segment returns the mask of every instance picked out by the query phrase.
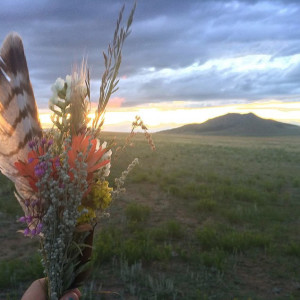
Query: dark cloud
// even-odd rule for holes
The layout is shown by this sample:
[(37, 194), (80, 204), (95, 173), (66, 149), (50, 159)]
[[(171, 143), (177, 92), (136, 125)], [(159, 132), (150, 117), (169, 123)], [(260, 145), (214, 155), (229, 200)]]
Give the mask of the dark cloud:
[[(300, 1), (270, 1), (225, 1), (139, 0), (131, 35), (125, 45), (120, 75), (128, 78), (122, 81), (117, 95), (126, 99), (125, 105), (133, 105), (145, 102), (171, 101), (175, 100), (204, 101), (222, 99), (227, 103), (241, 99), (250, 100), (264, 98), (273, 98), (299, 94), (298, 82), (299, 72), (298, 61), (292, 66), (272, 67), (261, 70), (253, 68), (246, 71), (240, 71), (229, 65), (227, 69), (214, 67), (197, 71), (192, 71), (188, 74), (176, 77), (176, 70), (183, 70), (196, 63), (202, 65), (210, 61), (254, 55), (268, 55), (275, 59), (287, 59), (300, 53)], [(81, 62), (83, 55), (87, 57), (93, 78), (99, 79), (103, 71), (102, 53), (111, 39), (118, 13), (124, 2), (120, 0), (84, 1), (80, 0), (54, 1), (37, 0), (33, 1), (17, 1), (5, 0), (1, 2), (0, 21), (0, 41), (11, 31), (18, 31), (23, 38), (32, 80), (39, 105), (45, 106), (50, 95), (50, 87), (57, 77), (70, 73), (72, 65)], [(169, 78), (161, 75), (160, 70), (168, 69), (173, 70)], [(126, 1), (126, 17), (134, 1)], [(155, 67), (155, 72), (146, 71)]]

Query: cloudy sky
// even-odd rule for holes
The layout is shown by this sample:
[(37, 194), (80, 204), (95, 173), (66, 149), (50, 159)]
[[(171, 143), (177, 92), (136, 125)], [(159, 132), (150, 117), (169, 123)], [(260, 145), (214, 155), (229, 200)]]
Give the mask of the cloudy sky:
[[(274, 118), (285, 122), (300, 123), (300, 1), (284, 0), (253, 1), (239, 0), (235, 1), (219, 0), (214, 1), (194, 0), (138, 0), (132, 31), (124, 46), (122, 67), (120, 73), (120, 89), (113, 97), (106, 120), (118, 129), (138, 112), (155, 130), (193, 122), (202, 122), (208, 118), (229, 112), (237, 112), (246, 113), (251, 111), (265, 118)], [(0, 42), (10, 31), (16, 31), (22, 36), (37, 103), (41, 113), (46, 113), (51, 86), (57, 77), (64, 77), (70, 73), (74, 64), (80, 64), (83, 57), (87, 57), (92, 79), (92, 101), (97, 101), (101, 75), (103, 71), (102, 52), (112, 39), (115, 23), (122, 5), (126, 3), (125, 20), (129, 13), (134, 1), (108, 0), (89, 1), (79, 0), (52, 1), (40, 0), (5, 0), (1, 2), (0, 19)]]

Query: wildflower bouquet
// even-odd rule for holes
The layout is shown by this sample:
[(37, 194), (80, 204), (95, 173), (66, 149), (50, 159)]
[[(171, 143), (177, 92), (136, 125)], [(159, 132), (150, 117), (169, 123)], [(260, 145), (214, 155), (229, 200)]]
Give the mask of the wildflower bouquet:
[[(135, 8), (135, 5), (130, 13), (126, 27), (120, 27), (124, 6), (120, 13), (114, 35), (113, 41), (104, 55), (105, 71), (102, 78), (99, 101), (93, 121), (89, 120), (90, 100), (90, 76), (85, 62), (79, 70), (74, 70), (73, 74), (64, 79), (58, 78), (52, 87), (53, 94), (49, 102), (49, 106), (52, 111), (53, 128), (48, 131), (42, 131), (39, 126), (34, 99), (25, 99), (28, 103), (27, 111), (20, 116), (23, 121), (21, 129), (25, 132), (26, 118), (22, 116), (28, 112), (25, 116), (29, 118), (31, 128), (29, 133), (24, 133), (23, 143), (19, 142), (16, 152), (11, 151), (7, 156), (11, 159), (18, 157), (14, 163), (15, 172), (8, 170), (3, 159), (0, 165), (2, 172), (14, 181), (16, 186), (16, 195), (25, 213), (18, 221), (24, 223), (26, 228), (22, 231), (26, 237), (39, 236), (41, 244), (42, 261), (47, 281), (49, 300), (59, 299), (67, 290), (80, 286), (88, 273), (94, 229), (98, 218), (110, 204), (112, 197), (122, 190), (125, 177), (137, 162), (136, 159), (116, 182), (117, 189), (113, 192), (106, 179), (109, 174), (112, 152), (112, 143), (102, 142), (101, 137), (101, 130), (104, 120), (105, 109), (110, 97), (117, 89), (118, 82), (117, 78), (121, 60), (121, 53), (124, 42), (129, 34)], [(5, 42), (1, 51), (0, 70), (0, 96), (4, 94), (5, 84), (13, 84), (15, 80), (5, 81), (7, 76), (12, 78), (19, 71), (9, 70), (9, 63), (13, 56), (9, 54), (19, 39), (14, 36), (11, 41)], [(29, 80), (26, 62), (22, 47), (15, 59), (18, 60), (23, 54), (26, 67), (24, 73), (29, 87), (26, 96), (33, 94)], [(153, 143), (142, 121), (138, 117), (132, 127), (140, 126), (144, 130), (150, 144), (154, 147)], [(17, 121), (12, 125), (14, 138), (20, 138), (21, 132)], [(2, 109), (2, 120), (9, 122)], [(11, 63), (11, 68), (15, 67), (16, 63)], [(14, 50), (13, 55), (19, 52)]]

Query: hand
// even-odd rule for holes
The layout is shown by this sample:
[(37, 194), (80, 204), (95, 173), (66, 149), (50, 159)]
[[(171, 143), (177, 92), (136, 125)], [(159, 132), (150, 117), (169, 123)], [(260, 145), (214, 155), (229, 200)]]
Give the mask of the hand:
[[(34, 281), (24, 294), (21, 300), (45, 300), (47, 299), (46, 294), (46, 289), (45, 278), (43, 278), (35, 281)], [(60, 300), (79, 300), (81, 295), (80, 291), (77, 289), (73, 289), (63, 296)]]

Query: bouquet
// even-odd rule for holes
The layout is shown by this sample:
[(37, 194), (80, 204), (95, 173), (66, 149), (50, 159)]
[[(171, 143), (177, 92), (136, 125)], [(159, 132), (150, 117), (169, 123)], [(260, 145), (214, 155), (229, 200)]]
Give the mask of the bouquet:
[[(7, 37), (0, 51), (0, 142), (0, 170), (15, 183), (16, 196), (24, 211), (24, 215), (19, 220), (27, 227), (22, 231), (25, 236), (40, 236), (42, 261), (47, 281), (49, 299), (59, 299), (67, 290), (80, 286), (89, 272), (94, 229), (98, 218), (109, 205), (113, 198), (123, 189), (124, 179), (138, 161), (134, 161), (116, 182), (116, 188), (114, 192), (106, 179), (110, 171), (113, 143), (102, 142), (101, 131), (104, 120), (105, 109), (110, 97), (118, 88), (118, 72), (121, 62), (121, 53), (124, 42), (130, 32), (135, 7), (134, 5), (125, 27), (120, 26), (124, 9), (120, 12), (112, 43), (104, 54), (105, 71), (102, 77), (99, 100), (94, 119), (90, 121), (90, 75), (85, 62), (64, 79), (58, 78), (52, 87), (53, 94), (49, 102), (49, 106), (53, 113), (51, 118), (53, 123), (53, 129), (43, 131), (40, 124), (21, 39), (17, 34), (13, 33)], [(150, 144), (155, 147), (140, 117), (133, 124), (133, 129), (138, 126), (144, 130)]]

